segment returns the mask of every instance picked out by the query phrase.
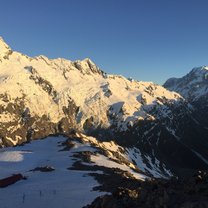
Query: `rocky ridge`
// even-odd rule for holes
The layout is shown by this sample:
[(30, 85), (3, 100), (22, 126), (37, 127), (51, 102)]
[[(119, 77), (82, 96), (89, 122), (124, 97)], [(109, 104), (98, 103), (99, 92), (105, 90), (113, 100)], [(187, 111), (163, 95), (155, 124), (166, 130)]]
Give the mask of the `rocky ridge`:
[(153, 207), (151, 208), (168, 207), (174, 208), (207, 207), (208, 205), (207, 189), (208, 177), (207, 172), (202, 172), (200, 171), (193, 176), (184, 180), (173, 178), (169, 180), (160, 179), (154, 180), (149, 180), (144, 182), (138, 181), (134, 181), (131, 179), (124, 179), (127, 181), (126, 186), (123, 181), (122, 185), (112, 192), (112, 195), (104, 195), (96, 198), (92, 204), (84, 207), (87, 208), (103, 208), (107, 207), (120, 208), (127, 208), (129, 207), (136, 208), (138, 207), (145, 208)]

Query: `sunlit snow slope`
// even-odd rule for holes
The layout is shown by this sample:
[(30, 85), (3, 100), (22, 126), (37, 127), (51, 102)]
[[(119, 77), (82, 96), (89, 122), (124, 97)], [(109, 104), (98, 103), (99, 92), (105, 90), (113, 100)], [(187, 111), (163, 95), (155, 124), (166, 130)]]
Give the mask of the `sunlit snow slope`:
[[(140, 82), (127, 79), (121, 76), (113, 75), (109, 75), (100, 70), (90, 59), (85, 59), (81, 61), (71, 61), (59, 58), (51, 60), (44, 56), (40, 56), (32, 58), (11, 50), (1, 38), (0, 41), (0, 122), (6, 131), (2, 129), (3, 142), (10, 145), (20, 143), (30, 137), (35, 138), (40, 136), (41, 123), (48, 123), (51, 129), (60, 128), (67, 129), (67, 125), (83, 131), (98, 127), (107, 128), (113, 124), (115, 128), (119, 128), (120, 132), (125, 130), (139, 120), (148, 119), (154, 120), (156, 118), (149, 111), (156, 106), (165, 105), (165, 101), (175, 102), (182, 99), (177, 93), (171, 92), (158, 85), (148, 82)], [(168, 106), (164, 111), (164, 116), (166, 116), (168, 110)]]

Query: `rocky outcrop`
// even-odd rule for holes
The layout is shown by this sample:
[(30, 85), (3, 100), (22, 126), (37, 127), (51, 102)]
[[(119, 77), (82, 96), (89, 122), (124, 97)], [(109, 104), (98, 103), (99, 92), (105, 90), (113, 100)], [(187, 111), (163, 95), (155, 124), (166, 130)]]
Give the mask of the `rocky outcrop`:
[[(173, 178), (170, 180), (149, 180), (144, 182), (140, 182), (137, 187), (129, 187), (119, 186), (116, 191), (113, 192), (112, 195), (106, 195), (96, 198), (92, 204), (85, 207), (86, 208), (104, 208), (108, 207), (119, 208), (135, 208), (139, 207), (144, 208), (157, 208), (162, 207), (175, 208), (208, 207), (208, 192), (207, 188), (208, 182), (208, 174), (205, 172), (199, 172), (192, 177), (187, 179), (181, 179)], [(135, 182), (128, 181), (128, 184)]]
[(51, 166), (40, 166), (42, 167), (37, 167), (29, 171), (34, 171), (32, 172), (36, 171), (45, 172), (50, 172), (55, 170), (55, 168)]

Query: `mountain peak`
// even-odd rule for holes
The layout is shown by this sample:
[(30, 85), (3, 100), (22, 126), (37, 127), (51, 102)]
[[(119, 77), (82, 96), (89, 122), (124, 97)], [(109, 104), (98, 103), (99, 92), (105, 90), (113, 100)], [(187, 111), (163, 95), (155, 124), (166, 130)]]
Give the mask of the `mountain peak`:
[(3, 54), (4, 55), (9, 51), (11, 51), (11, 49), (8, 45), (1, 36), (0, 38), (0, 55)]
[(104, 73), (90, 58), (86, 58), (82, 60), (77, 60), (73, 62), (74, 66), (78, 69), (83, 73), (86, 74), (92, 74), (90, 73), (97, 74), (104, 74)]
[(88, 58), (86, 58), (81, 61), (86, 62), (96, 65), (95, 64), (91, 59), (87, 57)]
[(198, 67), (194, 67), (191, 71), (193, 73), (201, 72), (204, 71), (208, 71), (208, 66), (202, 66)]
[(3, 41), (1, 42), (5, 42), (3, 38), (0, 36), (0, 42)]
[(195, 81), (193, 82), (201, 82), (206, 79), (207, 79), (208, 71), (208, 66), (199, 66), (201, 67), (197, 67), (193, 68), (186, 76), (183, 77), (188, 77), (188, 79), (191, 79)]
[(88, 65), (89, 66), (94, 67), (92, 66), (97, 67), (97, 66), (90, 58), (86, 58), (80, 61), (80, 62)]
[(192, 101), (200, 98), (208, 93), (208, 66), (199, 66), (201, 67), (196, 67), (192, 69), (189, 73), (184, 76), (180, 78), (171, 78), (166, 81), (164, 85), (164, 87), (172, 91), (176, 91), (177, 92), (187, 99)]

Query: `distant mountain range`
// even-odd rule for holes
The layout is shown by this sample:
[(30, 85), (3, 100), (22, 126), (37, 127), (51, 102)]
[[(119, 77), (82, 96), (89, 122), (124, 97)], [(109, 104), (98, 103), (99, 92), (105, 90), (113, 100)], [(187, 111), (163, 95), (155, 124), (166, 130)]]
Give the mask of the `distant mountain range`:
[(208, 139), (207, 105), (208, 73), (207, 67), (194, 68), (190, 73), (181, 78), (171, 78), (162, 86), (149, 82), (138, 81), (115, 75), (110, 75), (104, 72), (89, 59), (71, 61), (59, 58), (51, 60), (44, 56), (30, 57), (14, 51), (0, 38), (0, 147), (12, 146), (51, 135), (60, 134), (67, 135), (74, 130), (90, 136), (94, 136), (99, 141), (112, 141), (125, 148), (131, 148), (132, 161), (141, 169), (137, 156), (141, 159), (147, 168), (142, 170), (151, 175), (156, 167), (156, 174), (163, 176), (176, 175), (182, 176), (191, 173), (197, 169), (208, 169)]
[[(0, 146), (3, 150), (0, 154), (0, 165), (1, 169), (0, 178), (15, 174), (23, 174), (30, 178), (37, 177), (36, 171), (46, 172), (59, 171), (53, 177), (63, 176), (60, 182), (56, 180), (50, 188), (54, 188), (58, 185), (71, 190), (65, 181), (68, 176), (67, 170), (72, 170), (71, 175), (75, 174), (81, 180), (79, 171), (91, 171), (91, 175), (102, 185), (98, 190), (109, 191), (114, 190), (114, 185), (122, 183), (124, 187), (137, 184), (134, 179), (143, 180), (147, 178), (154, 178), (187, 177), (199, 170), (208, 170), (208, 67), (204, 66), (194, 69), (182, 78), (171, 78), (162, 86), (149, 82), (138, 81), (118, 75), (107, 74), (88, 58), (83, 60), (71, 61), (63, 59), (49, 59), (45, 56), (29, 57), (13, 50), (0, 37)], [(30, 184), (29, 194), (33, 194), (38, 183), (46, 184), (42, 172), (39, 177), (40, 181), (34, 180), (23, 183), (18, 187), (25, 201), (25, 190)], [(52, 141), (47, 137), (45, 142), (37, 143), (31, 140), (42, 139), (51, 135), (56, 138)], [(105, 180), (107, 176), (114, 177), (114, 182), (110, 183), (111, 179)], [(34, 157), (22, 156), (29, 153), (35, 153)], [(87, 203), (87, 201), (82, 203), (78, 203), (73, 207), (78, 207)], [(68, 198), (63, 206), (72, 201)], [(71, 167), (67, 167), (67, 160), (71, 163)], [(10, 162), (17, 164), (10, 167)], [(61, 200), (64, 194), (56, 199)], [(71, 159), (67, 159), (69, 152)], [(97, 174), (99, 170), (104, 174)], [(20, 198), (16, 197), (14, 203)], [(39, 206), (34, 202), (34, 207)], [(48, 194), (51, 190), (45, 190)], [(31, 200), (35, 200), (36, 194)], [(89, 190), (83, 189), (84, 193)], [(82, 182), (84, 188), (86, 183)], [(124, 179), (129, 181), (124, 183)], [(87, 187), (92, 187), (88, 183)], [(51, 206), (55, 206), (55, 201)], [(22, 207), (22, 203), (17, 206)], [(26, 144), (22, 147), (17, 146)]]

